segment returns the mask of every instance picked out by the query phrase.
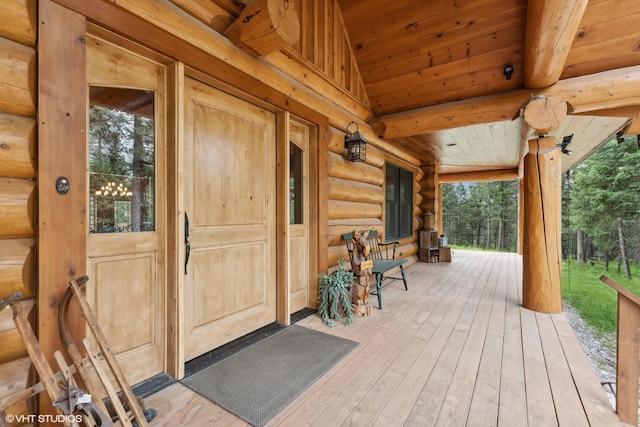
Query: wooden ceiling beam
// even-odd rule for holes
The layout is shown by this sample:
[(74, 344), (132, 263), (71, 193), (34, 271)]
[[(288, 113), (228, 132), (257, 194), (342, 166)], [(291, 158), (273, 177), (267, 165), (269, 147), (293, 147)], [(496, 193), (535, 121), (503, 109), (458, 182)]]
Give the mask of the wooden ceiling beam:
[(437, 173), (437, 179), (439, 184), (450, 183), (473, 182), (483, 182), (504, 181), (521, 179), (520, 177), (518, 169), (502, 169), (498, 170), (477, 171), (469, 172), (445, 173)]
[(405, 137), (465, 126), (510, 120), (519, 115), (519, 111), (532, 96), (540, 95), (560, 97), (569, 104), (573, 113), (581, 113), (640, 104), (640, 66), (630, 67), (562, 80), (552, 86), (540, 89), (522, 89), (468, 99), (434, 106), (419, 108), (414, 110), (375, 117), (370, 122), (375, 132), (379, 137), (387, 139)]
[(567, 57), (587, 5), (588, 0), (542, 0), (538, 1), (529, 1), (527, 8), (524, 63), (524, 84), (526, 88), (542, 88), (557, 83), (564, 68)]

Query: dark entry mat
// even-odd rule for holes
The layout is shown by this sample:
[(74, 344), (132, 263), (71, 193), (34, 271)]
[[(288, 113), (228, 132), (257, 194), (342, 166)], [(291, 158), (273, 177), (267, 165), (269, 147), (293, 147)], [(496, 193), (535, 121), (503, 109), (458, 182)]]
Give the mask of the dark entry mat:
[(182, 380), (183, 384), (252, 425), (261, 427), (358, 345), (358, 343), (303, 327), (292, 325)]

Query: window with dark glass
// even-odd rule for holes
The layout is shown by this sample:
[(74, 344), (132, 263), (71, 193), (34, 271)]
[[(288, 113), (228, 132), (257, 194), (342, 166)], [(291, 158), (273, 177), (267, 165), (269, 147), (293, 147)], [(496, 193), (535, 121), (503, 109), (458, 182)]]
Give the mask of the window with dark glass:
[(155, 230), (155, 177), (154, 92), (130, 89), (99, 87), (90, 87), (89, 139), (89, 183), (90, 187), (89, 204), (89, 233), (138, 232)]
[(413, 178), (411, 172), (393, 164), (387, 162), (386, 166), (385, 209), (385, 240), (392, 240), (411, 236), (412, 232), (412, 208)]
[(303, 150), (291, 141), (290, 146), (290, 169), (289, 184), (290, 206), (290, 224), (303, 224), (303, 168)]

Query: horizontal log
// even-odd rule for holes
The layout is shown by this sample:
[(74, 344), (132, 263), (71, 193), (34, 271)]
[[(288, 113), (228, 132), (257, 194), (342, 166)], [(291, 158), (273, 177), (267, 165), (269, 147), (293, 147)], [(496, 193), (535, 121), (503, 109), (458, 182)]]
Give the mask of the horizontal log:
[(347, 264), (350, 269), (350, 262), (348, 252), (346, 246), (343, 244), (341, 245), (330, 246), (328, 249), (328, 265), (330, 269), (333, 267), (338, 265), (340, 260), (344, 260)]
[(335, 200), (350, 201), (380, 204), (384, 202), (385, 197), (384, 192), (381, 186), (364, 183), (340, 178), (335, 178), (331, 177), (328, 179), (329, 193), (329, 200)]
[(419, 205), (422, 203), (423, 197), (420, 193), (414, 193), (414, 198), (413, 202), (414, 208), (414, 214), (419, 215), (421, 215), (421, 212), (419, 210)]
[[(28, 375), (31, 364), (31, 359), (28, 357), (24, 357), (0, 365), (0, 398), (4, 397), (26, 387), (27, 385)], [(10, 314), (12, 310), (5, 310)]]
[[(415, 233), (416, 232), (420, 231), (423, 227), (423, 220), (421, 216), (415, 216), (415, 213), (412, 219), (412, 229)], [(421, 211), (420, 207), (415, 207), (414, 210), (419, 211)]]
[(32, 47), (36, 47), (36, 38), (37, 0), (3, 0), (0, 4), (0, 36), (24, 45)]
[[(465, 126), (510, 120), (517, 114), (528, 99), (536, 95), (558, 96), (571, 105), (574, 113), (586, 112), (637, 104), (637, 100), (640, 96), (640, 65), (557, 81), (554, 85), (540, 89), (530, 89), (517, 90), (479, 97), (397, 113), (376, 117), (370, 122), (377, 135), (387, 138), (406, 137)], [(575, 90), (579, 87), (585, 90)]]
[(328, 175), (331, 177), (347, 179), (352, 179), (358, 176), (358, 180), (362, 182), (377, 185), (382, 185), (384, 181), (384, 172), (379, 168), (360, 162), (352, 162), (348, 161), (343, 157), (329, 151), (327, 158)]
[(27, 356), (27, 352), (22, 339), (17, 329), (11, 329), (13, 330), (0, 331), (0, 340), (3, 344), (0, 353), (0, 364), (6, 363)]
[(408, 257), (414, 255), (418, 254), (419, 249), (419, 245), (416, 243), (410, 243), (406, 244), (400, 245), (396, 248), (396, 258), (400, 258), (403, 259)]
[(481, 182), (502, 181), (519, 179), (519, 173), (518, 169), (502, 169), (500, 170), (481, 171), (471, 172), (465, 172), (445, 174), (439, 174), (438, 177), (439, 184), (448, 183), (473, 182)]
[(328, 219), (330, 220), (334, 219), (357, 218), (380, 218), (382, 214), (382, 206), (378, 204), (328, 200)]
[[(18, 359), (21, 359), (28, 355), (22, 339), (13, 321), (13, 314), (12, 310), (3, 310), (0, 313), (0, 342), (2, 342), (2, 347), (0, 347), (0, 364), (12, 362)], [(29, 299), (24, 302), (26, 311), (29, 311), (35, 304), (35, 299)]]
[(36, 78), (36, 52), (34, 48), (25, 46), (13, 41), (4, 38), (0, 38), (0, 57), (6, 59), (0, 62), (0, 92), (2, 95), (0, 98), (0, 112), (14, 114), (19, 116), (34, 117), (35, 113)]
[(221, 34), (229, 28), (235, 19), (231, 13), (212, 1), (208, 0), (169, 0), (174, 4), (217, 32)]
[(15, 178), (36, 178), (35, 170), (36, 132), (35, 119), (0, 113), (0, 176)]
[[(13, 311), (10, 309), (7, 309), (0, 311), (0, 331), (6, 331), (11, 330), (15, 328), (15, 324), (13, 320)], [(22, 306), (25, 308), (25, 311), (30, 312), (36, 304), (35, 298), (25, 299), (23, 298)], [(4, 298), (7, 295), (3, 295)]]
[(0, 237), (4, 238), (13, 237), (22, 237), (33, 236), (35, 232), (33, 221), (35, 217), (35, 182), (27, 180), (17, 179), (2, 179), (0, 182)]
[(30, 298), (35, 296), (36, 282), (36, 264), (35, 249), (36, 243), (35, 238), (23, 238), (21, 239), (0, 239), (0, 298), (15, 292), (20, 292), (23, 298)]
[[(30, 374), (31, 360), (29, 357), (24, 357), (0, 365), (0, 399), (32, 385), (28, 383)], [(6, 414), (11, 414), (16, 417), (23, 415), (34, 414), (34, 408), (28, 408), (26, 400), (22, 400), (4, 410)]]
[(355, 219), (342, 219), (329, 221), (326, 240), (327, 246), (332, 246), (342, 244), (346, 244), (342, 238), (342, 235), (353, 231), (354, 230), (376, 230), (381, 234), (384, 230), (384, 226), (379, 218), (359, 218)]

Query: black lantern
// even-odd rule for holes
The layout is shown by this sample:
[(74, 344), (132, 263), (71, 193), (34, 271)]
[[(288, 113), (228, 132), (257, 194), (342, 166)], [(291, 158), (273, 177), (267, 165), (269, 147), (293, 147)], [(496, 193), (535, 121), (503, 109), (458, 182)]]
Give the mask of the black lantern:
[[(347, 125), (347, 133), (345, 136), (345, 147), (347, 150), (347, 160), (354, 162), (364, 162), (366, 159), (366, 145), (367, 143), (362, 134), (358, 130), (358, 126), (356, 122), (352, 122)], [(349, 128), (352, 124), (356, 124), (356, 131), (349, 136)]]

